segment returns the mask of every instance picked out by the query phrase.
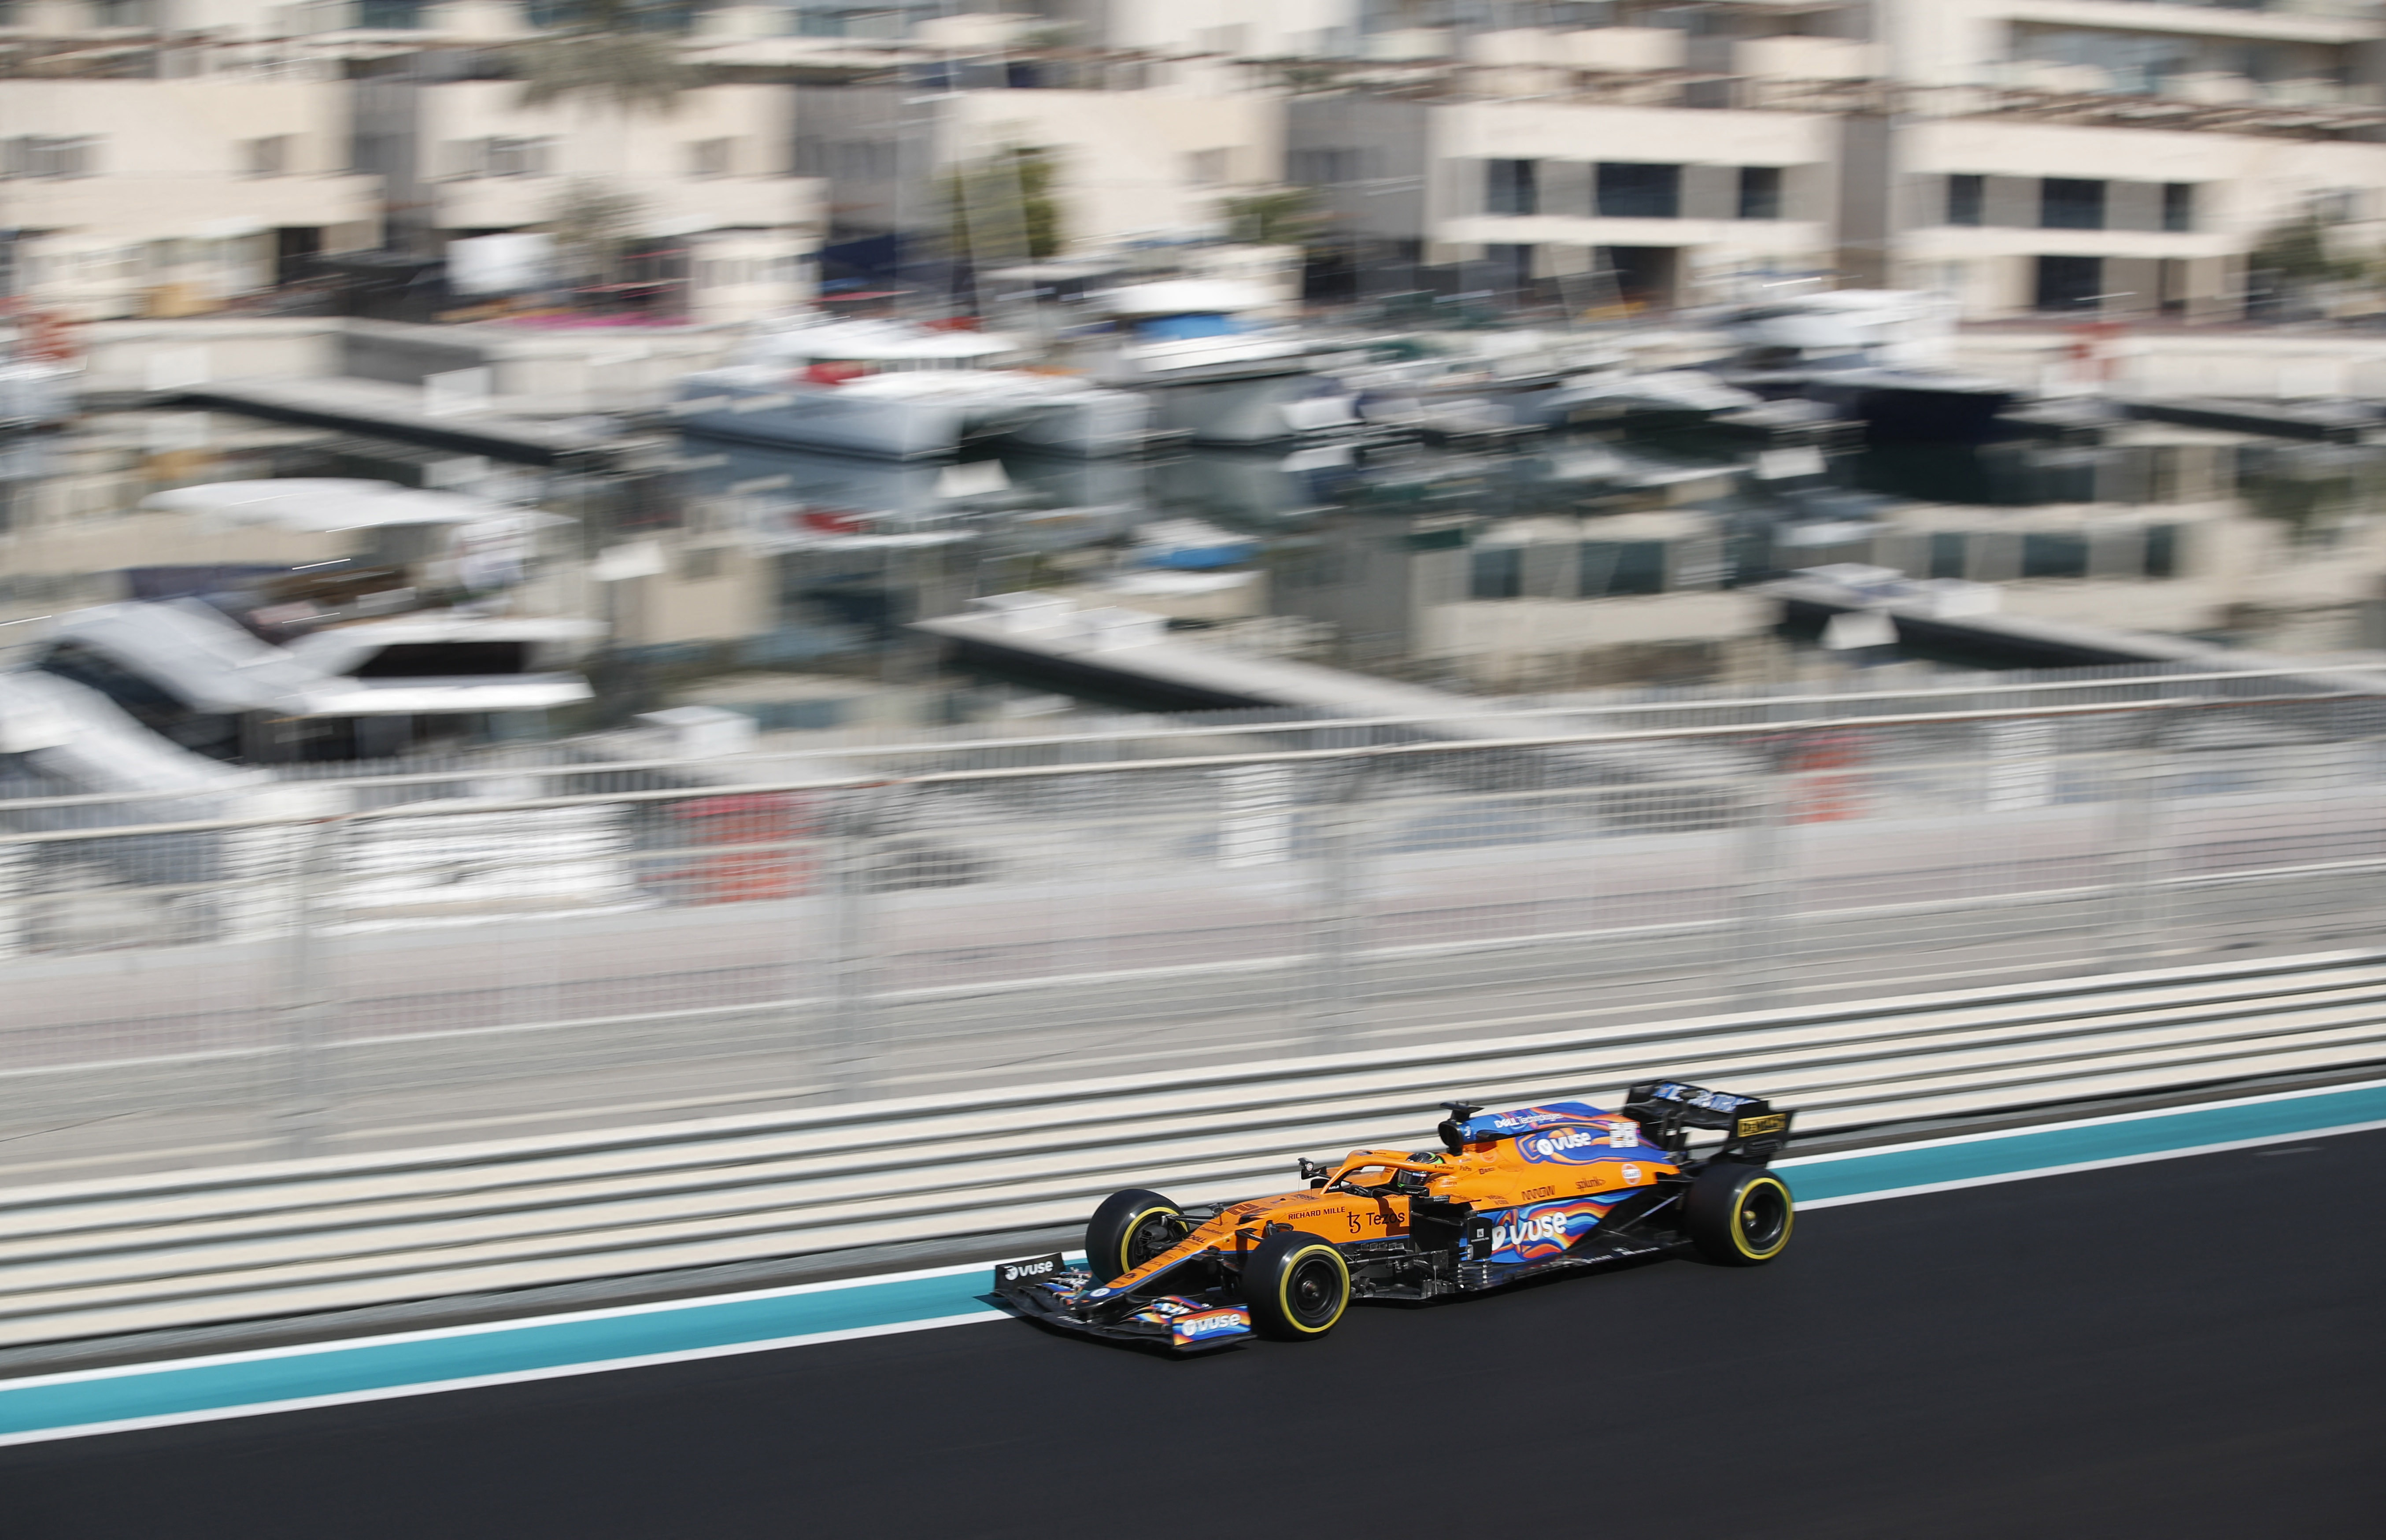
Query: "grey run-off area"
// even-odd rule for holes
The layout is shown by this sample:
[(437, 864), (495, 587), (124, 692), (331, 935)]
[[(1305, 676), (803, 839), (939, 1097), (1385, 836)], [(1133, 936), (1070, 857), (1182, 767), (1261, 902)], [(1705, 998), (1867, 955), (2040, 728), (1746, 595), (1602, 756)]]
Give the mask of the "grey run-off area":
[(176, 818), (82, 800), (0, 804), (0, 975), (9, 1006), (0, 1036), (0, 1182), (18, 1184), (600, 1129), (806, 1105), (1546, 1030), (2368, 944), (2386, 910), (2386, 701), (2354, 694), (2247, 696), (2243, 695), (1585, 733), (1525, 717), (1504, 742), (1419, 742), (601, 793), (414, 802), (324, 816)]

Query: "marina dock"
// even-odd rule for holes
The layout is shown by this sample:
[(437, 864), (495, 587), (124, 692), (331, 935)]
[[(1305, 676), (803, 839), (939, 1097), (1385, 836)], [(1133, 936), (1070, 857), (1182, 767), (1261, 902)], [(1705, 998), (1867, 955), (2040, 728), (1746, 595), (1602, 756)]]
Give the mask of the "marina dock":
[(517, 464), (556, 466), (604, 456), (619, 442), (571, 422), (547, 421), (476, 410), (450, 413), (429, 410), (421, 385), (345, 376), (245, 380), (192, 385), (174, 393), (180, 402), (307, 426), (333, 429), (453, 450)]
[(1148, 709), (1187, 711), (1292, 708), (1325, 717), (1411, 717), (1419, 737), (1456, 739), (1513, 738), (1514, 720), (1485, 713), (1484, 703), (1458, 694), (1324, 666), (1251, 655), (1170, 637), (1159, 614), (1114, 608), (1078, 609), (1065, 597), (1030, 591), (980, 599), (964, 613), (917, 622), (912, 628), (943, 639), (960, 657), (1081, 694), (1128, 701)]
[[(1759, 589), (1780, 601), (1784, 624), (1796, 631), (1821, 632), (1837, 615), (1871, 613), (1890, 621), (1898, 645), (2004, 668), (2060, 668), (2167, 664), (2218, 671), (2292, 670), (2299, 660), (2163, 635), (2008, 614), (1991, 609), (1997, 592), (1987, 585), (1912, 580), (1886, 569), (1861, 568), (1842, 574), (1824, 568), (1764, 585)], [(2376, 673), (2314, 672), (2308, 682), (2328, 690), (2386, 691), (2386, 659)]]

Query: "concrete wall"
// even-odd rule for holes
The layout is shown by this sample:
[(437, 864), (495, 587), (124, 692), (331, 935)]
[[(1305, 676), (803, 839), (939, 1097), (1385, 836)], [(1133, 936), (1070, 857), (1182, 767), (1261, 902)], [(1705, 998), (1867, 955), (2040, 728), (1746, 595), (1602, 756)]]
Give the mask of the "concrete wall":
[(2377, 36), (2376, 20), (2204, 5), (2151, 6), (2139, 0), (1888, 0), (1890, 42), (1901, 74), (1918, 84), (1972, 84), (2000, 79), (2015, 22), (2134, 32), (2159, 32), (2230, 40), (2343, 46)]
[[(1978, 119), (1917, 122), (1900, 137), (1903, 232), (1895, 283), (1957, 294), (1972, 317), (2018, 313), (2033, 306), (2036, 258), (2044, 254), (2101, 258), (2108, 264), (2104, 290), (2134, 296), (2113, 306), (2120, 313), (2154, 309), (2157, 296), (2180, 299), (2190, 320), (2232, 315), (2241, 302), (2242, 258), (2267, 228), (2300, 214), (2319, 192), (2373, 189), (2386, 181), (2386, 145), (2220, 133), (2107, 129)], [(2107, 182), (2106, 224), (2136, 228), (2052, 230), (2037, 228), (2040, 179), (2084, 175)], [(1986, 177), (1988, 222), (1976, 228), (1945, 223), (1946, 178), (1953, 173)], [(2372, 248), (2386, 233), (2386, 200), (2370, 194), (2354, 199), (2363, 218), (2342, 232), (2349, 248)], [(2192, 229), (2161, 231), (2155, 201), (2167, 182), (2194, 187)]]
[(1758, 636), (1774, 625), (1776, 606), (1770, 600), (1744, 591), (1660, 594), (1579, 601), (1530, 599), (1440, 604), (1425, 612), (1419, 650), (1461, 668), (1479, 688), (1518, 688), (1552, 675), (1562, 675), (1586, 656), (1612, 650), (1642, 649), (1676, 644), (1711, 644)]
[[(626, 195), (635, 203), (634, 227), (647, 237), (684, 239), (690, 250), (691, 311), (699, 322), (735, 322), (792, 308), (810, 299), (814, 276), (810, 262), (826, 230), (825, 181), (792, 174), (794, 92), (776, 85), (716, 85), (690, 92), (667, 117), (570, 104), (528, 110), (518, 104), (519, 87), (509, 82), (458, 82), (415, 88), (410, 145), (433, 241), (462, 233), (521, 228), (546, 221), (575, 183)], [(483, 175), (482, 146), (491, 139), (546, 143), (536, 174)]]
[[(520, 87), (509, 82), (461, 82), (423, 87), (419, 126), (421, 163), (437, 206), (436, 224), (445, 231), (509, 229), (540, 221), (553, 197), (569, 182), (581, 179), (618, 189), (639, 200), (641, 223), (655, 233), (756, 226), (807, 234), (818, 215), (819, 191), (791, 172), (793, 101), (785, 89), (766, 85), (719, 85), (689, 93), (667, 118), (566, 105), (530, 109), (516, 105)], [(493, 137), (549, 140), (553, 145), (544, 175), (472, 175), (470, 146)], [(699, 146), (728, 143), (727, 174), (697, 174)]]
[[(28, 288), (34, 300), (88, 319), (140, 314), (163, 284), (180, 285), (180, 304), (209, 305), (273, 282), (274, 229), (313, 229), (326, 251), (369, 247), (379, 240), (378, 183), (348, 171), (348, 98), (345, 82), (283, 82), (221, 75), (195, 80), (10, 80), (0, 93), (0, 137), (90, 138), (89, 174), (59, 178), (17, 178), (6, 183), (6, 222), (27, 233)], [(252, 174), (250, 145), (276, 139), (284, 158), (279, 174)]]
[(1347, 165), (1359, 180), (1315, 185), (1314, 191), (1333, 215), (1337, 229), (1383, 239), (1417, 239), (1425, 233), (1428, 189), (1433, 170), (1427, 150), (1429, 107), (1423, 103), (1337, 95), (1292, 98), (1286, 107), (1287, 178), (1305, 179), (1317, 165)]
[(1243, 57), (1267, 57), (1324, 53), (1355, 45), (1362, 6), (1358, 0), (1205, 0), (1197, 6), (1181, 0), (1106, 0), (1106, 22), (1099, 36), (1081, 39), (1119, 48), (1171, 53), (1214, 53)]
[[(1589, 250), (1601, 246), (1679, 248), (1689, 255), (1682, 299), (1723, 298), (1734, 273), (1748, 271), (1807, 271), (1832, 267), (1838, 194), (1832, 168), (1839, 155), (1837, 121), (1825, 116), (1774, 112), (1674, 109), (1535, 102), (1486, 102), (1427, 107), (1428, 232), (1443, 260), (1476, 256), (1487, 243)], [(1497, 217), (1481, 211), (1482, 160), (1509, 158), (1577, 166), (1604, 160), (1671, 163), (1685, 166), (1685, 214), (1736, 212), (1738, 167), (1783, 169), (1785, 217), (1772, 220), (1717, 218), (1639, 219), (1601, 217), (1589, 211), (1589, 171), (1582, 173), (1583, 212)], [(1719, 172), (1719, 207), (1704, 207), (1696, 194), (1704, 170)]]

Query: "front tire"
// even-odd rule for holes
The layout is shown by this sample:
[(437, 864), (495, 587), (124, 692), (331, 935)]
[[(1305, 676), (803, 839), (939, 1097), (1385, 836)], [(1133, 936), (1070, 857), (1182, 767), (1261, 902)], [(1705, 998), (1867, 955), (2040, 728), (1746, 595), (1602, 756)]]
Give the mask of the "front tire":
[(1149, 1190), (1126, 1190), (1112, 1194), (1098, 1207), (1088, 1224), (1085, 1239), (1089, 1269), (1100, 1281), (1109, 1282), (1166, 1251), (1182, 1236), (1184, 1227), (1169, 1222), (1182, 1212), (1168, 1197)]
[(1346, 1311), (1352, 1292), (1348, 1264), (1334, 1245), (1314, 1234), (1289, 1230), (1266, 1236), (1250, 1253), (1242, 1269), (1242, 1293), (1255, 1330), (1262, 1336), (1282, 1341), (1313, 1340), (1330, 1331)]
[(1794, 1202), (1782, 1180), (1762, 1167), (1723, 1164), (1707, 1167), (1694, 1180), (1685, 1206), (1685, 1229), (1698, 1253), (1708, 1262), (1728, 1266), (1756, 1266), (1771, 1261), (1787, 1246), (1794, 1222)]

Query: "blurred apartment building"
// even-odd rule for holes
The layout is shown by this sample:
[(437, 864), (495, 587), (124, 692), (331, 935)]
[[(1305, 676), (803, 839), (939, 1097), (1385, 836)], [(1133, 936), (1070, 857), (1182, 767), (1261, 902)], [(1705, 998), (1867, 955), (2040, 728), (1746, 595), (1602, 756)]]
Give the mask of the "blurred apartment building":
[(2347, 251), (2386, 234), (2386, 35), (2377, 0), (807, 0), (634, 6), (639, 24), (671, 39), (695, 83), (670, 115), (632, 113), (592, 101), (522, 107), (511, 50), (579, 14), (567, 0), (0, 0), (0, 242), (9, 290), (83, 316), (188, 313), (280, 284), (344, 252), (430, 260), (458, 238), (542, 226), (575, 185), (607, 187), (632, 201), (640, 248), (689, 320), (735, 322), (809, 297), (824, 246), (837, 271), (895, 271), (947, 235), (955, 178), (1010, 146), (1043, 151), (1061, 233), (1074, 250), (1216, 236), (1239, 201), (1293, 184), (1328, 216), (1310, 236), (1312, 278), (1339, 263), (1348, 291), (1441, 285), (1665, 308), (1818, 279), (1944, 289), (1977, 318), (2037, 312), (2222, 319), (2247, 308), (2246, 254), (2280, 224), (2316, 215)]
[(1952, 292), (1974, 318), (2041, 310), (2204, 318), (2239, 313), (2245, 303), (2244, 257), (2267, 230), (2317, 212), (2348, 251), (2378, 244), (2386, 171), (2380, 7), (2368, 0), (1721, 0), (1704, 5), (1387, 3), (1371, 9), (1363, 58), (1332, 71), (1337, 86), (1287, 100), (1287, 174), (1328, 196), (1353, 242), (1428, 266), (1473, 262), (1494, 283), (1590, 274), (1589, 292), (1659, 306), (1762, 294), (1762, 285), (1813, 275)]
[(0, 7), (0, 253), (9, 263), (1, 289), (82, 319), (202, 314), (379, 253), (389, 273), (439, 257), (454, 239), (543, 226), (584, 188), (625, 200), (633, 272), (661, 273), (687, 320), (729, 322), (784, 309), (807, 297), (822, 218), (819, 183), (791, 174), (793, 93), (784, 84), (710, 66), (693, 16), (677, 18), (691, 83), (669, 114), (625, 110), (592, 97), (526, 108), (509, 64), (510, 47), (569, 18), (569, 7), (494, 0), (423, 5), (411, 0), (19, 0)]

